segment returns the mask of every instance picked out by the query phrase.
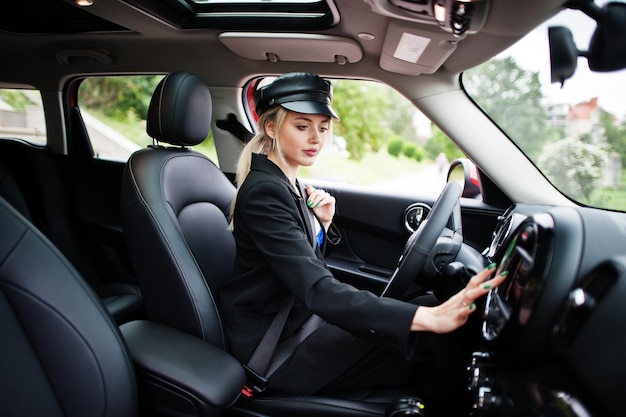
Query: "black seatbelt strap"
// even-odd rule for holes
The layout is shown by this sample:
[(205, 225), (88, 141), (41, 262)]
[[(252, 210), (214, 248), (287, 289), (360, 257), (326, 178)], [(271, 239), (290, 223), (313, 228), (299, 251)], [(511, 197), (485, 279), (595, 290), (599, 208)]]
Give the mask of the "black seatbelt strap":
[(226, 119), (216, 121), (216, 126), (221, 129), (227, 131), (232, 134), (239, 139), (244, 143), (246, 143), (255, 135), (247, 129), (237, 118), (235, 114), (231, 113), (227, 115)]
[(306, 224), (307, 224), (307, 233), (310, 243), (315, 250), (317, 245), (317, 240), (315, 230), (315, 216), (312, 209), (306, 205), (306, 201), (308, 197), (306, 190), (306, 186), (298, 181), (297, 180), (297, 184), (300, 190), (302, 200), (299, 205), (302, 214)]
[(291, 295), (284, 303), (266, 332), (249, 361), (247, 365), (244, 365), (248, 378), (248, 382), (252, 387), (246, 386), (242, 391), (243, 394), (249, 397), (254, 393), (250, 390), (257, 392), (263, 392), (267, 387), (268, 380), (266, 374), (270, 361), (273, 355), (295, 299), (295, 296)]
[[(263, 392), (268, 387), (268, 378), (267, 373), (281, 335), (294, 302), (295, 296), (291, 295), (283, 304), (248, 362), (244, 367), (246, 371), (249, 385), (245, 386), (242, 390), (242, 394), (248, 397), (253, 396), (254, 392)], [(303, 184), (298, 182), (298, 186), (301, 194), (298, 204), (304, 219), (307, 226), (307, 234), (311, 244), (316, 251), (319, 250), (314, 232), (315, 228), (315, 220), (314, 215), (311, 209), (307, 207), (305, 202), (307, 197), (306, 190)], [(325, 321), (314, 314), (305, 324), (298, 336), (290, 344), (295, 344), (294, 348), (313, 332), (322, 325)], [(273, 372), (286, 360), (288, 356), (282, 354), (278, 361), (272, 365), (271, 373)]]

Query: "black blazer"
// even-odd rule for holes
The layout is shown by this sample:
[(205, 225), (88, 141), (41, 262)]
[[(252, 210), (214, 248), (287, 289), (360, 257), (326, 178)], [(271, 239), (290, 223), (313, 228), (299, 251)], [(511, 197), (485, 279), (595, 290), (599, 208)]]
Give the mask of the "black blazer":
[[(382, 298), (370, 292), (357, 289), (334, 279), (325, 262), (321, 251), (315, 249), (308, 210), (305, 203), (280, 169), (264, 155), (254, 154), (250, 172), (238, 193), (233, 217), (237, 252), (234, 277), (223, 284), (221, 292), (222, 314), (231, 350), (240, 361), (247, 362), (285, 300), (293, 293), (296, 298), (283, 332), (283, 339), (294, 332), (314, 313), (356, 336), (370, 339), (391, 349), (409, 355), (410, 325), (417, 307), (412, 304), (388, 298)], [(336, 230), (330, 228), (324, 246), (335, 243), (339, 238)]]

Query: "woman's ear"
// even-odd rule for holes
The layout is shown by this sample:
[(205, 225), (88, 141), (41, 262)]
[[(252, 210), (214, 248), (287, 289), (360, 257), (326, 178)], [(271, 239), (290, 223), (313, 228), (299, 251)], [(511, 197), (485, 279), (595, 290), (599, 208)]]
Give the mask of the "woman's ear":
[(264, 128), (267, 135), (268, 136), (272, 139), (276, 138), (275, 137), (275, 125), (273, 120), (266, 120), (264, 124)]

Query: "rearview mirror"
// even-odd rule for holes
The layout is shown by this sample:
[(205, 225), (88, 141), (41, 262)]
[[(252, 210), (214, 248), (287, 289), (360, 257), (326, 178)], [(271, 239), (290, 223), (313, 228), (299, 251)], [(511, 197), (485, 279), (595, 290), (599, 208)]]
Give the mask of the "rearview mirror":
[(588, 50), (579, 50), (575, 44), (571, 32), (565, 27), (549, 27), (549, 34), (551, 69), (551, 81), (563, 84), (566, 79), (572, 76), (576, 68), (577, 56), (585, 57), (588, 62), (589, 69), (598, 72), (616, 71), (626, 68), (626, 3), (610, 2), (601, 8), (591, 0), (571, 0), (566, 3), (569, 8), (580, 10), (596, 21), (598, 25), (591, 38)]
[(560, 27), (549, 27), (548, 30), (550, 58), (551, 82), (554, 83), (559, 82), (562, 86), (564, 81), (572, 76), (575, 71), (577, 65), (578, 51), (574, 42), (573, 36), (571, 32), (568, 28), (559, 26)]

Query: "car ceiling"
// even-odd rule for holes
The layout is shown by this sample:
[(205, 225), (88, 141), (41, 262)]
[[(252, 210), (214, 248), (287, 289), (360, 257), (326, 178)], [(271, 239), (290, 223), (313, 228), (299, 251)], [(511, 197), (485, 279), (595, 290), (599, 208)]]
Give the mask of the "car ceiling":
[[(343, 65), (300, 56), (276, 62), (250, 58), (232, 52), (220, 35), (232, 31), (218, 27), (198, 28), (184, 28), (182, 15), (191, 13), (187, 8), (173, 9), (169, 0), (148, 1), (142, 0), (95, 0), (92, 6), (82, 9), (69, 0), (33, 0), (26, 2), (15, 2), (0, 15), (0, 49), (5, 57), (15, 57), (0, 70), (0, 83), (34, 83), (40, 89), (56, 89), (65, 77), (83, 73), (100, 73), (167, 72), (182, 69), (208, 75), (215, 86), (240, 86), (253, 74), (273, 74), (302, 69), (302, 63), (310, 59), (316, 62), (307, 63), (306, 69), (328, 76), (382, 79), (390, 72), (394, 75), (424, 76), (440, 73), (456, 74), (485, 60), (506, 48), (531, 29), (559, 11), (563, 0), (491, 0), (484, 26), (479, 31), (451, 40), (450, 35), (435, 25), (406, 20), (372, 12), (372, 6), (380, 0), (337, 0), (331, 4), (340, 18), (325, 28), (297, 30), (292, 27), (275, 28), (272, 33), (303, 33), (307, 36), (334, 36), (327, 49), (359, 51), (360, 55)], [(407, 28), (426, 31), (418, 33), (454, 44), (454, 51), (424, 70), (419, 66), (408, 68), (381, 68), (380, 57), (394, 27), (401, 31)], [(260, 26), (238, 24), (237, 34), (259, 32)], [(292, 41), (283, 51), (302, 49), (305, 41)], [(360, 32), (372, 35), (373, 39), (365, 40), (359, 37)], [(269, 44), (277, 40), (260, 40), (260, 45)], [(239, 45), (246, 45), (246, 39), (239, 41)], [(255, 52), (253, 46), (246, 52)], [(152, 5), (148, 11), (144, 4)]]

